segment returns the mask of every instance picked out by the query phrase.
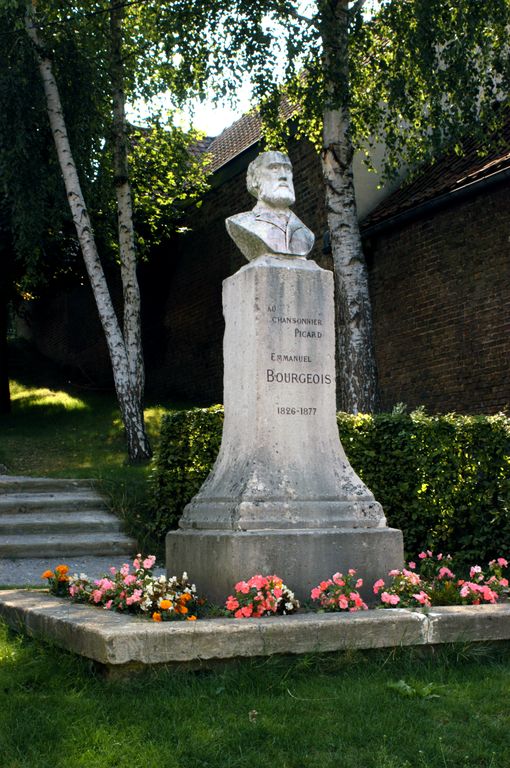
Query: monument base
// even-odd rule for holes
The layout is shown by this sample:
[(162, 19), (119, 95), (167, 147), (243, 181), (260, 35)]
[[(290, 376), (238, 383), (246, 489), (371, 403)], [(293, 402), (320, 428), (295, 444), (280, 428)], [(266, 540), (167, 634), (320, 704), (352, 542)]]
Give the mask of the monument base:
[(247, 531), (203, 530), (181, 530), (168, 532), (166, 539), (166, 559), (168, 575), (180, 575), (185, 569), (197, 588), (197, 592), (216, 604), (223, 604), (227, 596), (232, 593), (235, 584), (256, 574), (280, 576), (301, 601), (309, 599), (311, 589), (337, 572), (345, 572), (350, 568), (356, 569), (358, 575), (364, 579), (364, 586), (360, 591), (366, 601), (374, 602), (372, 586), (377, 579), (386, 577), (389, 570), (403, 567), (403, 539), (401, 530), (385, 528), (285, 529)]

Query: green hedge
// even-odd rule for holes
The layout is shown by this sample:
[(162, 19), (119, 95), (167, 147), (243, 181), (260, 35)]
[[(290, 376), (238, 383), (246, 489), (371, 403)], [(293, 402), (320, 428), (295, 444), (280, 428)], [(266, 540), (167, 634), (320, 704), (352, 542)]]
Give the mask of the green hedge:
[[(466, 561), (484, 561), (500, 554), (508, 555), (510, 548), (510, 419), (501, 414), (493, 416), (426, 415), (421, 409), (407, 415), (396, 408), (394, 412), (374, 416), (339, 413), (337, 419), (342, 444), (353, 467), (383, 505), (389, 525), (403, 529), (406, 551), (415, 554), (425, 548), (458, 554)], [(198, 490), (211, 468), (220, 445), (223, 416), (221, 405), (206, 409), (197, 409), (169, 414), (163, 421), (160, 448), (154, 462), (151, 477), (152, 505), (155, 511), (151, 525), (154, 536), (163, 537), (168, 529), (176, 527), (184, 506)]]

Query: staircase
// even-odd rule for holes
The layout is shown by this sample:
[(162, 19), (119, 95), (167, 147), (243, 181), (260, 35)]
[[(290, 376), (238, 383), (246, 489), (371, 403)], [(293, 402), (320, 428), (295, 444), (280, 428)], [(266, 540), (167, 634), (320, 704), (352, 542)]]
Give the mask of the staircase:
[(104, 500), (95, 489), (93, 481), (21, 477), (0, 475), (0, 558), (16, 559), (83, 558), (111, 557), (129, 559), (137, 550), (137, 543), (122, 532), (120, 520), (108, 510)]

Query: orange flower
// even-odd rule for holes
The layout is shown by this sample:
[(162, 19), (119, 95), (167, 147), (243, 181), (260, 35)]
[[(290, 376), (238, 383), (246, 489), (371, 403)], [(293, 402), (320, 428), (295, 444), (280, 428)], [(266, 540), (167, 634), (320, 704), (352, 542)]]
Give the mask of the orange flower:
[(165, 599), (160, 602), (160, 608), (163, 610), (167, 610), (172, 607), (172, 602), (169, 600), (168, 600)]
[(186, 617), (186, 620), (190, 621), (194, 621), (197, 620), (197, 616), (193, 615), (191, 615)]
[(157, 622), (161, 622), (162, 620), (161, 613), (157, 612), (154, 612), (152, 615), (152, 620)]
[(182, 614), (186, 614), (188, 613), (188, 609), (187, 607), (182, 605), (181, 607), (180, 605), (180, 613)]
[(68, 566), (64, 564), (63, 564), (56, 566), (55, 570), (58, 574), (63, 575), (67, 574), (69, 570)]
[(67, 582), (69, 581), (69, 577), (65, 575), (60, 575), (58, 578), (58, 582)]
[(187, 602), (191, 599), (191, 595), (188, 593), (183, 593), (181, 596), (180, 600), (186, 602)]
[(50, 570), (45, 570), (41, 576), (42, 579), (46, 579), (53, 578), (54, 576), (54, 572)]

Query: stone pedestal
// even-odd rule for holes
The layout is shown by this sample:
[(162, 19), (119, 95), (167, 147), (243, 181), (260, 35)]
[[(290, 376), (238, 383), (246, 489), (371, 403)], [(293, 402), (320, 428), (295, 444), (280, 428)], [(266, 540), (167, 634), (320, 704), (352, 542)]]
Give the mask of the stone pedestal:
[(167, 535), (167, 570), (173, 574), (186, 569), (200, 591), (220, 603), (238, 580), (259, 573), (277, 573), (301, 598), (309, 596), (310, 588), (336, 571), (354, 567), (370, 581), (386, 574), (389, 569), (402, 566), (403, 549), (401, 532), (387, 528), (382, 508), (350, 466), (339, 439), (336, 421), (333, 274), (302, 258), (282, 258), (266, 255), (255, 259), (224, 282), (223, 297), (226, 326), (224, 342), (224, 395), (225, 417), (221, 449), (213, 470), (194, 499), (185, 508), (179, 531)]

